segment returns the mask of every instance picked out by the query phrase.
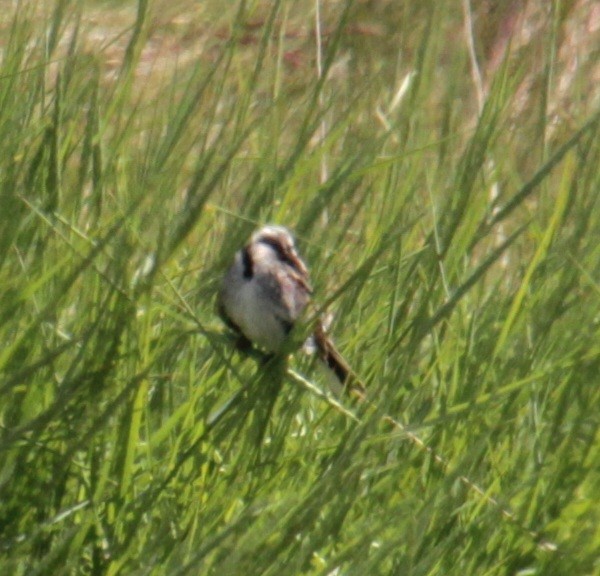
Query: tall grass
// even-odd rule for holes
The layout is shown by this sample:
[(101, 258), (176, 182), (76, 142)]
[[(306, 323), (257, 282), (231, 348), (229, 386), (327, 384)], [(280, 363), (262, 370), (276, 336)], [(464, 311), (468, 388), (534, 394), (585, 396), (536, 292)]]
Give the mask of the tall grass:
[[(5, 20), (0, 81), (0, 393), (0, 573), (9, 574), (595, 574), (600, 568), (598, 453), (600, 391), (598, 206), (600, 113), (585, 99), (556, 130), (550, 121), (562, 14), (556, 5), (543, 56), (544, 82), (530, 86), (531, 122), (517, 113), (534, 61), (523, 47), (517, 60), (508, 55), (490, 76), (479, 108), (465, 38), (448, 38), (461, 13), (448, 3), (427, 2), (411, 7), (384, 3), (371, 14), (363, 4), (319, 5), (320, 43), (301, 31), (314, 27), (315, 3), (207, 3), (202, 8), (142, 1), (121, 6), (123, 21), (99, 44), (92, 39), (94, 21), (115, 18), (104, 4), (57, 1), (46, 14), (36, 4), (17, 3)], [(317, 366), (300, 352), (265, 364), (239, 354), (213, 311), (220, 275), (255, 226), (271, 221), (292, 227), (312, 272), (316, 305), (294, 338), (301, 343), (315, 314), (333, 311), (335, 340), (369, 390), (365, 402), (332, 397)], [(182, 45), (178, 57), (152, 56), (152, 47), (169, 36), (168, 19), (196, 10), (205, 23), (201, 48)]]

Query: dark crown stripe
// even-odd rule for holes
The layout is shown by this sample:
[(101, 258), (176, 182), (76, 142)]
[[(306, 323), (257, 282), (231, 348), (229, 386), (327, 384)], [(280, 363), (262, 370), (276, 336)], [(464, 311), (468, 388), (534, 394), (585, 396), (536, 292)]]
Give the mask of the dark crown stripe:
[(297, 271), (303, 273), (298, 264), (298, 260), (290, 254), (290, 250), (286, 250), (286, 248), (277, 240), (273, 238), (269, 237), (263, 237), (258, 241), (274, 249), (278, 256), (279, 260), (287, 264)]

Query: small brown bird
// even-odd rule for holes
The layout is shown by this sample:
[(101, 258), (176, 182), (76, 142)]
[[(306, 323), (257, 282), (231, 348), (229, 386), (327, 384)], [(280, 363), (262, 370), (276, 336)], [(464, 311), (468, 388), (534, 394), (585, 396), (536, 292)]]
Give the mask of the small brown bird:
[[(284, 347), (288, 335), (308, 304), (312, 293), (307, 267), (299, 256), (291, 233), (284, 227), (268, 225), (255, 232), (248, 243), (236, 253), (233, 263), (224, 276), (218, 302), (219, 313), (226, 323), (240, 335), (241, 344), (247, 346), (254, 344), (271, 353), (277, 353)], [(312, 338), (318, 356), (333, 373), (345, 389), (361, 397), (365, 394), (364, 388), (335, 347), (327, 333), (322, 321), (318, 319)]]

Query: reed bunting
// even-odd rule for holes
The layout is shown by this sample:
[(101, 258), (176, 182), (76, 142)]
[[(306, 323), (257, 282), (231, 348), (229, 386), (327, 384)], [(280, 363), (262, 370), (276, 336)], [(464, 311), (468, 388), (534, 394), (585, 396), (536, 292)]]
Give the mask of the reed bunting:
[[(218, 310), (225, 323), (238, 334), (240, 347), (248, 347), (253, 344), (270, 353), (277, 353), (283, 349), (287, 341), (287, 337), (309, 303), (312, 292), (307, 267), (297, 252), (292, 234), (285, 228), (280, 226), (267, 225), (254, 233), (247, 244), (235, 254), (234, 262), (225, 274), (218, 300)], [(316, 323), (312, 339), (318, 356), (348, 391), (364, 396), (364, 389), (334, 345), (327, 333), (323, 322), (319, 319)]]

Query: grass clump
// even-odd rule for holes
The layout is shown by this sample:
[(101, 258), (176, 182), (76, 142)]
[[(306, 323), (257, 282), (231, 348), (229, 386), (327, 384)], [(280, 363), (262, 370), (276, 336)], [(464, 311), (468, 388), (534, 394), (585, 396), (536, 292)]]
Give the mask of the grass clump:
[[(17, 3), (4, 17), (0, 93), (0, 342), (0, 572), (10, 574), (590, 574), (598, 572), (598, 407), (599, 209), (597, 204), (600, 114), (587, 80), (595, 73), (592, 57), (574, 72), (568, 65), (587, 4), (560, 3), (539, 21), (536, 2), (519, 12), (462, 12), (433, 1), (403, 7), (394, 2), (335, 5), (304, 2), (175, 3), (141, 1), (116, 5), (94, 2)], [(369, 389), (365, 403), (331, 398), (311, 360), (296, 352), (288, 366), (239, 357), (214, 312), (215, 292), (225, 267), (253, 228), (268, 221), (292, 227), (311, 270), (317, 308), (334, 312), (335, 341)]]

